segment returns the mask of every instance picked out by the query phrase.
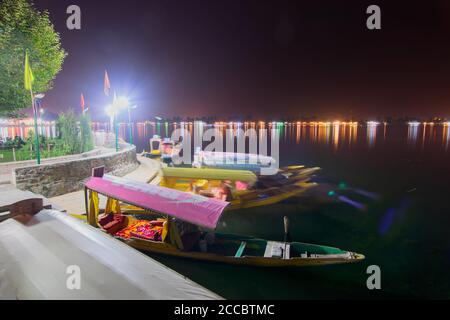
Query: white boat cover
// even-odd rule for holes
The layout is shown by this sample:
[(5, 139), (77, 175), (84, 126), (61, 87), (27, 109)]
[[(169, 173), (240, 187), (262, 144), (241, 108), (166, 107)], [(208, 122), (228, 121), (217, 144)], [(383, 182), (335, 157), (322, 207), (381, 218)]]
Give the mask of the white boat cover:
[[(221, 297), (208, 290), (114, 238), (74, 218), (55, 210), (43, 210), (24, 223), (14, 219), (9, 219), (0, 223), (0, 299), (221, 299)], [(73, 271), (70, 266), (79, 266), (80, 289), (77, 289)]]

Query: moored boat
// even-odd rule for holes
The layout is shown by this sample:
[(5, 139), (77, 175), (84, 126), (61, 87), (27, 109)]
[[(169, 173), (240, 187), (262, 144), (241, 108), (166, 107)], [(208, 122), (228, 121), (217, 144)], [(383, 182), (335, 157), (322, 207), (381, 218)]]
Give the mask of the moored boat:
[(309, 170), (302, 173), (299, 171), (294, 174), (279, 173), (275, 176), (256, 176), (252, 171), (202, 168), (181, 168), (167, 167), (161, 169), (161, 173), (159, 185), (185, 192), (189, 192), (213, 198), (229, 201), (230, 205), (227, 210), (241, 209), (274, 204), (287, 199), (298, 195), (315, 186), (315, 183), (309, 181), (310, 177)]
[(143, 156), (153, 158), (159, 157), (161, 156), (161, 152), (162, 144), (161, 146), (162, 141), (160, 136), (156, 135), (154, 135), (150, 140), (149, 142), (150, 150), (149, 152), (143, 151), (142, 154)]
[(259, 173), (263, 168), (267, 168), (274, 167), (277, 163), (273, 157), (256, 154), (240, 153), (228, 152), (206, 151), (196, 150), (192, 166), (196, 168), (211, 168), (224, 169), (247, 170)]
[[(363, 255), (333, 247), (295, 242), (272, 241), (245, 236), (230, 235), (214, 232), (228, 202), (167, 188), (109, 176), (91, 177), (85, 184), (87, 219), (90, 224), (97, 227), (137, 249), (167, 255), (209, 261), (243, 265), (279, 267), (286, 266), (308, 266), (357, 262), (365, 259)], [(100, 212), (98, 194), (108, 197), (104, 213), (99, 216)]]

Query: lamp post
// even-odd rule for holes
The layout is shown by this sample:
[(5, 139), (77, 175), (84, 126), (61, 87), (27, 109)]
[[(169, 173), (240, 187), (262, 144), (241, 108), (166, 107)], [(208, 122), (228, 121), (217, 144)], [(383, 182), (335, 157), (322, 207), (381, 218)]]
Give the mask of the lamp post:
[(117, 118), (117, 115), (121, 109), (129, 108), (129, 102), (127, 98), (122, 96), (114, 100), (112, 105), (108, 106), (106, 109), (107, 114), (108, 114), (113, 122), (113, 124), (115, 131), (115, 145), (116, 151), (119, 151), (119, 145), (118, 140), (119, 130)]
[(38, 166), (41, 162), (40, 155), (39, 133), (38, 131), (37, 118), (37, 114), (38, 110), (37, 109), (36, 100), (41, 99), (45, 97), (45, 94), (41, 93), (35, 94), (33, 95), (32, 91), (30, 90), (32, 97), (32, 105), (33, 109), (34, 123), (36, 147), (36, 158)]
[(42, 117), (45, 111), (43, 107), (39, 108), (39, 120), (40, 130), (40, 134), (43, 135), (44, 133), (44, 131), (42, 123)]
[(133, 109), (137, 108), (137, 105), (133, 105), (135, 106), (128, 106), (128, 118), (129, 134), (129, 140), (130, 144), (133, 144), (132, 127), (131, 118), (131, 109)]

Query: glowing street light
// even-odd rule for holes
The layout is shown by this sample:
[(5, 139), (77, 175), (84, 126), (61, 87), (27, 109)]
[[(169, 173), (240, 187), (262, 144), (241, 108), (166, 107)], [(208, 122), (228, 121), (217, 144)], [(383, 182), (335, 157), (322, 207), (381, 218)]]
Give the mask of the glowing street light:
[(130, 144), (133, 144), (132, 130), (131, 115), (131, 109), (136, 109), (137, 107), (137, 105), (133, 105), (132, 107), (128, 106), (128, 118), (129, 134), (129, 140)]
[(113, 104), (106, 107), (105, 111), (110, 117), (112, 122), (115, 129), (115, 141), (116, 151), (120, 150), (119, 149), (118, 139), (119, 131), (117, 120), (117, 114), (122, 110), (129, 108), (129, 99), (123, 96), (117, 97), (119, 98), (114, 99)]

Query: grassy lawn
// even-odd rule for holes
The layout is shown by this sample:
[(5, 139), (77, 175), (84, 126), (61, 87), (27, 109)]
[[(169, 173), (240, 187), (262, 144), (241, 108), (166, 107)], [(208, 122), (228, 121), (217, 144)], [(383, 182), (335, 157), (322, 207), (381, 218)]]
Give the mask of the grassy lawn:
[[(22, 148), (23, 149), (16, 150), (16, 161), (20, 161), (29, 160), (35, 159), (35, 154), (30, 152), (29, 150), (25, 150)], [(0, 150), (0, 163), (2, 163), (14, 161), (13, 152), (12, 150)], [(53, 155), (49, 155), (48, 152), (41, 152), (41, 158), (51, 157)]]
[(13, 161), (13, 154), (12, 150), (0, 150), (0, 163)]
[[(15, 151), (16, 156), (16, 161), (20, 161), (31, 160), (35, 159), (35, 153), (30, 151), (30, 148), (24, 147)], [(68, 155), (72, 154), (66, 151), (65, 149), (56, 148), (49, 151), (47, 150), (41, 150), (40, 154), (42, 159), (46, 158), (62, 156)], [(10, 162), (14, 161), (13, 152), (11, 149), (6, 149), (4, 150), (0, 150), (0, 163)]]

